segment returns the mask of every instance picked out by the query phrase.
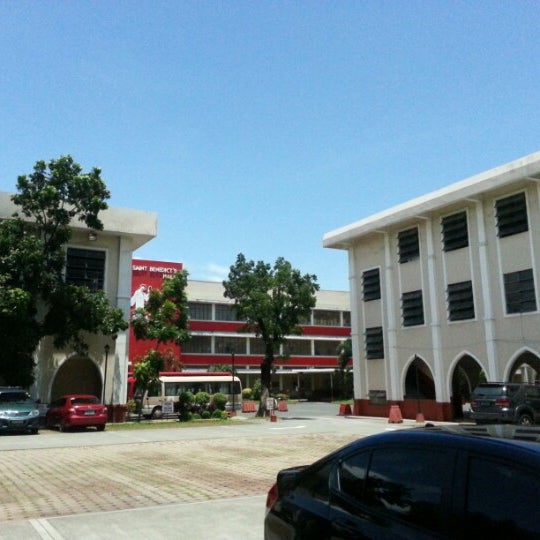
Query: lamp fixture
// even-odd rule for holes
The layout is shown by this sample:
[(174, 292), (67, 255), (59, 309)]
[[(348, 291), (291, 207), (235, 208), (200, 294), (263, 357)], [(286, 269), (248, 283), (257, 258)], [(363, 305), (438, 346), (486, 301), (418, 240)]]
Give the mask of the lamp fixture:
[(91, 241), (96, 241), (97, 237), (97, 236), (96, 232), (92, 231), (91, 230), (88, 234), (88, 240)]

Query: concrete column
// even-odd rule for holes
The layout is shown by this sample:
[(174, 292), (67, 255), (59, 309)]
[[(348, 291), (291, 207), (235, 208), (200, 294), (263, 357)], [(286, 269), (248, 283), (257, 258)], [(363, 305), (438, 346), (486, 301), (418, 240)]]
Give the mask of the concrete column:
[(395, 257), (392, 248), (389, 233), (384, 233), (385, 266), (384, 270), (385, 278), (385, 295), (381, 303), (383, 312), (386, 312), (386, 322), (383, 326), (386, 330), (385, 361), (387, 388), (389, 391), (388, 400), (403, 400), (403, 392), (400, 378), (399, 361), (397, 351), (397, 329), (396, 312), (394, 298), (394, 267), (393, 262)]
[[(118, 278), (116, 306), (122, 310), (125, 320), (129, 321), (130, 315), (130, 305), (132, 274), (132, 244), (131, 239), (124, 237), (120, 237), (118, 249)], [(110, 349), (114, 354), (113, 403), (126, 404), (129, 354), (129, 329), (124, 332), (119, 333), (115, 343), (115, 347)]]
[(489, 268), (488, 253), (488, 244), (486, 234), (482, 202), (475, 200), (476, 218), (476, 222), (478, 233), (478, 250), (480, 273), (479, 279), (475, 280), (481, 288), (483, 313), (483, 320), (486, 344), (486, 349), (488, 369), (487, 374), (488, 380), (500, 380), (501, 373), (500, 373), (497, 360), (497, 349), (495, 319), (493, 310), (491, 288), (491, 280)]

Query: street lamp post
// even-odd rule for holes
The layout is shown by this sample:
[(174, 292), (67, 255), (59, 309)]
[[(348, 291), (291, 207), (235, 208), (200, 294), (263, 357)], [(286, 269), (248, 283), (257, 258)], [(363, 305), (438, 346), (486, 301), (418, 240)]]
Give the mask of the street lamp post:
[(104, 376), (102, 392), (102, 403), (105, 404), (105, 394), (107, 375), (108, 358), (110, 347), (107, 343), (104, 347), (105, 353), (105, 357)]
[(231, 351), (232, 373), (232, 384), (231, 388), (232, 392), (232, 413), (233, 417), (236, 413), (235, 408), (235, 355), (234, 351)]

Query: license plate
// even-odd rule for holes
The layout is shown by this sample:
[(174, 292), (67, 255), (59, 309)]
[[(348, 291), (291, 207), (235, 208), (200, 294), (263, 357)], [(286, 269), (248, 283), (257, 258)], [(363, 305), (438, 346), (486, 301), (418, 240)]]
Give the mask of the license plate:
[(87, 416), (94, 415), (95, 415), (95, 411), (93, 410), (86, 410), (88, 411), (84, 411), (84, 415), (89, 415)]
[(22, 420), (12, 420), (11, 423), (13, 425), (23, 425), (24, 423), (24, 421)]

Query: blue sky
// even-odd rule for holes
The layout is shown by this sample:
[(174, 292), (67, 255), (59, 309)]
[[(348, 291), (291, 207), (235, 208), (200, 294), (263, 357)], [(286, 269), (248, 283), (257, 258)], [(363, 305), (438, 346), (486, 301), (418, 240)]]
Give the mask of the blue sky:
[(346, 252), (321, 248), (324, 234), (399, 203), (531, 153), (540, 149), (540, 1), (383, 1), (142, 1), (1, 1), (0, 10), (0, 190), (14, 191), (17, 175), (31, 173), (35, 161), (70, 154), (86, 170), (98, 165), (112, 195), (110, 205), (158, 212), (158, 237), (136, 252), (138, 258), (183, 262), (193, 280), (224, 280), (238, 253), (273, 264), (281, 255), (304, 273), (316, 274), (322, 289), (348, 290), (348, 266)]

